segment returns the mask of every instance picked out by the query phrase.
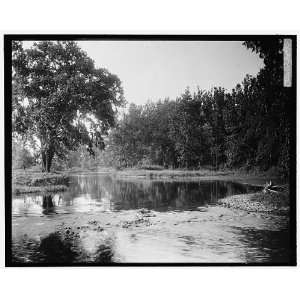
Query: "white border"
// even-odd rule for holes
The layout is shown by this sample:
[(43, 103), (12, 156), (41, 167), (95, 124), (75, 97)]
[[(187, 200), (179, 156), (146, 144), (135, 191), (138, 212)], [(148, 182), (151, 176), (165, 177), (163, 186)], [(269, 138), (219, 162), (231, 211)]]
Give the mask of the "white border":
[[(299, 8), (296, 1), (271, 1), (254, 0), (249, 2), (233, 1), (183, 1), (129, 1), (71, 1), (54, 0), (47, 2), (27, 0), (29, 1), (5, 1), (1, 6), (0, 27), (3, 33), (53, 33), (132, 34), (299, 34)], [(299, 267), (232, 267), (132, 268), (23, 268), (7, 269), (1, 268), (0, 273), (1, 299), (64, 299), (93, 299), (97, 298), (110, 299), (193, 299), (197, 298), (210, 299), (296, 299), (299, 294)], [(3, 266), (4, 232), (4, 197), (4, 190), (2, 187), (0, 204), (1, 264)], [(0, 134), (4, 141), (3, 118), (3, 38), (1, 38), (1, 90), (2, 108), (0, 113), (1, 121)], [(3, 152), (3, 142), (1, 146), (0, 183), (4, 183)], [(297, 149), (299, 149), (299, 139), (297, 139)], [(298, 49), (298, 67), (300, 57)], [(298, 133), (300, 129), (297, 123)]]

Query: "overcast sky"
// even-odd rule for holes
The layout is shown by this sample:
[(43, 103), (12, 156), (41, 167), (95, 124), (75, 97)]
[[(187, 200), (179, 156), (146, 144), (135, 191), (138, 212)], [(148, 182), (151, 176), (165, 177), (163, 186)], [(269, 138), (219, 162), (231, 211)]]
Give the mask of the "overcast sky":
[[(182, 94), (187, 86), (192, 92), (196, 90), (198, 85), (200, 89), (209, 89), (220, 86), (230, 90), (235, 87), (237, 83), (241, 83), (246, 74), (256, 75), (263, 66), (262, 59), (256, 54), (249, 50), (239, 42), (222, 41), (218, 42), (214, 41), (78, 41), (78, 45), (95, 61), (96, 66), (106, 68), (112, 73), (116, 74), (121, 79), (124, 90), (126, 101), (141, 104), (145, 103), (149, 100), (156, 101), (167, 97), (174, 99)], [(24, 42), (24, 47), (30, 47), (33, 42)]]
[(202, 89), (209, 89), (215, 86), (220, 86), (230, 90), (243, 80), (246, 74), (256, 75), (263, 65), (262, 60), (255, 54), (242, 45), (242, 42), (238, 42), (174, 41), (81, 41), (77, 43), (95, 62), (96, 66), (106, 68), (112, 73), (116, 74), (121, 79), (127, 101), (139, 104), (145, 103), (149, 100), (155, 101), (169, 97), (173, 99), (182, 94), (188, 85), (193, 92), (198, 86)]

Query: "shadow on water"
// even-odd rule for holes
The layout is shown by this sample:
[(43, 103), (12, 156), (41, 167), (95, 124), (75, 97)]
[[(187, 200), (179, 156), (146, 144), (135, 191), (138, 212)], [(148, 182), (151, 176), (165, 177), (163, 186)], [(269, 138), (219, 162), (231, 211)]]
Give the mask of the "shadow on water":
[(59, 233), (55, 232), (50, 234), (46, 237), (42, 239), (40, 244), (39, 246), (39, 250), (40, 256), (42, 260), (51, 263), (70, 263), (74, 262), (76, 256), (76, 252), (72, 249), (72, 245), (71, 243), (67, 241), (63, 241)]
[(242, 228), (236, 227), (235, 230), (237, 230), (237, 239), (241, 242), (246, 246), (248, 250), (246, 253), (245, 261), (254, 261), (261, 262), (270, 261), (276, 263), (285, 263), (289, 260), (290, 254), (288, 245), (290, 244), (288, 227), (279, 231), (268, 230), (264, 229), (264, 230), (252, 228)]
[(63, 264), (71, 264), (80, 262), (96, 264), (113, 263), (113, 250), (108, 243), (103, 243), (97, 247), (92, 254), (87, 252), (82, 246), (79, 238), (75, 236), (70, 237), (58, 231), (50, 234), (40, 240), (35, 240), (28, 238), (26, 234), (22, 239), (13, 242), (12, 247), (12, 251), (13, 255), (12, 260), (15, 263), (32, 263)]

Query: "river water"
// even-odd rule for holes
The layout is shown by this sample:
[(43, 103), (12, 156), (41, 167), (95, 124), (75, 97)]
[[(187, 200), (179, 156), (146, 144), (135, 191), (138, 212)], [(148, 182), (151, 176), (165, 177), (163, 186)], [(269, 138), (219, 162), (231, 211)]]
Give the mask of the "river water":
[(14, 196), (12, 203), (12, 240), (13, 261), (19, 263), (73, 264), (80, 263), (94, 264), (113, 263), (181, 262), (206, 263), (273, 263), (287, 263), (289, 258), (288, 222), (286, 217), (252, 213), (226, 208), (218, 205), (218, 199), (231, 195), (255, 192), (262, 188), (228, 181), (188, 180), (162, 180), (158, 181), (142, 178), (131, 178), (119, 179), (107, 174), (89, 174), (73, 176), (69, 190), (61, 193), (42, 195), (41, 194)]

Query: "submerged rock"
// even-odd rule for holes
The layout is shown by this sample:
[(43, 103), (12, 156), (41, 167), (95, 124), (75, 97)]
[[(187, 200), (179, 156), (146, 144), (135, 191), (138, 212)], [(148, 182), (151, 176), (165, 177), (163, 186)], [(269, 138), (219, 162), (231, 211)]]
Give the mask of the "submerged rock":
[(153, 213), (154, 212), (148, 209), (143, 208), (138, 211), (143, 217), (154, 217), (157, 215)]

